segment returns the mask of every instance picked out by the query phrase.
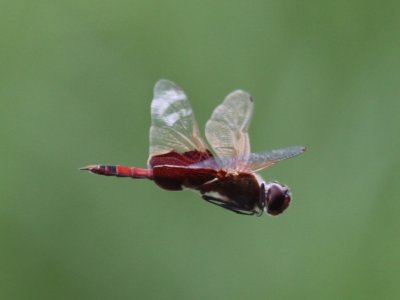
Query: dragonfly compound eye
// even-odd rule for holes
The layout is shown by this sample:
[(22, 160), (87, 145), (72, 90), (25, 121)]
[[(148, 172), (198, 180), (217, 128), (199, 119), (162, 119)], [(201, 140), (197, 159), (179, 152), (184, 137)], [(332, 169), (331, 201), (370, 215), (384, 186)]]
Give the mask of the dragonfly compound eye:
[(266, 186), (266, 204), (267, 212), (272, 215), (276, 215), (280, 214), (289, 206), (291, 199), (291, 195), (287, 187), (279, 184), (280, 183), (271, 183)]

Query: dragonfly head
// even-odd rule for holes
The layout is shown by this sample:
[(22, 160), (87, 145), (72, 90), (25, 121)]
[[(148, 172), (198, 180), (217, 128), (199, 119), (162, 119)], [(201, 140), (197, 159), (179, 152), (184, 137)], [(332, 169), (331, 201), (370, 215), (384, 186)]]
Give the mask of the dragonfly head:
[(287, 186), (279, 184), (278, 182), (270, 182), (265, 184), (265, 200), (264, 211), (273, 216), (281, 214), (289, 206), (291, 199), (291, 194)]

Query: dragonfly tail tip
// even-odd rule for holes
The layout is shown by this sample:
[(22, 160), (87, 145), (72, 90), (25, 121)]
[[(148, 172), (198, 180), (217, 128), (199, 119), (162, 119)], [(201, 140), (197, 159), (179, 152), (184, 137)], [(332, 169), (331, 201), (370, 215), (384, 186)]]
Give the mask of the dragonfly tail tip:
[(94, 167), (92, 165), (88, 165), (90, 166), (80, 167), (79, 170), (86, 171), (92, 171), (90, 170)]

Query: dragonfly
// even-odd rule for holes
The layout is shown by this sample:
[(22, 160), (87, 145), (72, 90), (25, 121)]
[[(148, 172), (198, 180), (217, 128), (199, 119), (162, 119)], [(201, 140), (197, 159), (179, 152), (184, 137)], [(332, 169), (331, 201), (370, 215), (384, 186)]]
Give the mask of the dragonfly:
[(299, 155), (307, 149), (301, 146), (296, 146), (264, 152), (256, 153), (251, 152), (248, 130), (252, 118), (254, 105), (252, 97), (246, 92), (242, 90), (236, 90), (226, 96), (224, 100), (213, 112), (205, 127), (205, 134), (211, 148), (207, 146), (205, 141), (201, 136), (192, 108), (184, 91), (172, 81), (162, 79), (157, 82), (154, 88), (154, 95), (151, 106), (150, 149), (146, 168), (131, 167), (120, 165), (109, 165), (99, 164), (86, 166), (80, 169), (101, 175), (153, 180), (161, 188), (171, 191), (179, 191), (185, 189), (197, 190), (205, 201), (242, 215), (255, 215), (259, 216), (265, 213), (275, 216), (280, 214), (287, 209), (292, 199), (292, 195), (287, 186), (275, 181), (266, 182), (257, 172), (273, 165), (278, 162)]

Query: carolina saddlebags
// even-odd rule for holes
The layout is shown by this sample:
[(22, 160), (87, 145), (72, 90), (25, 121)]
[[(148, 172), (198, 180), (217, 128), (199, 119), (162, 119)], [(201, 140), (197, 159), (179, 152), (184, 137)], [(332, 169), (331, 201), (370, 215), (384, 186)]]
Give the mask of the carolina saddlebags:
[(237, 90), (229, 94), (222, 103), (214, 111), (205, 128), (206, 137), (213, 151), (209, 149), (200, 135), (197, 123), (190, 104), (184, 91), (173, 82), (165, 80), (161, 80), (156, 83), (154, 90), (154, 97), (151, 104), (150, 151), (147, 168), (140, 168), (115, 165), (90, 165), (80, 169), (94, 173), (109, 176), (137, 178), (143, 178), (152, 180), (163, 189), (175, 191), (187, 188), (198, 191), (204, 200), (237, 213), (248, 215), (261, 215), (264, 211), (274, 216), (282, 213), (289, 205), (291, 197), (288, 187), (275, 181), (265, 182), (256, 172), (268, 167), (279, 161), (293, 157), (305, 151), (305, 147), (298, 146), (266, 152), (256, 153), (251, 153), (248, 131), (253, 111), (253, 100), (247, 92), (241, 90)]

